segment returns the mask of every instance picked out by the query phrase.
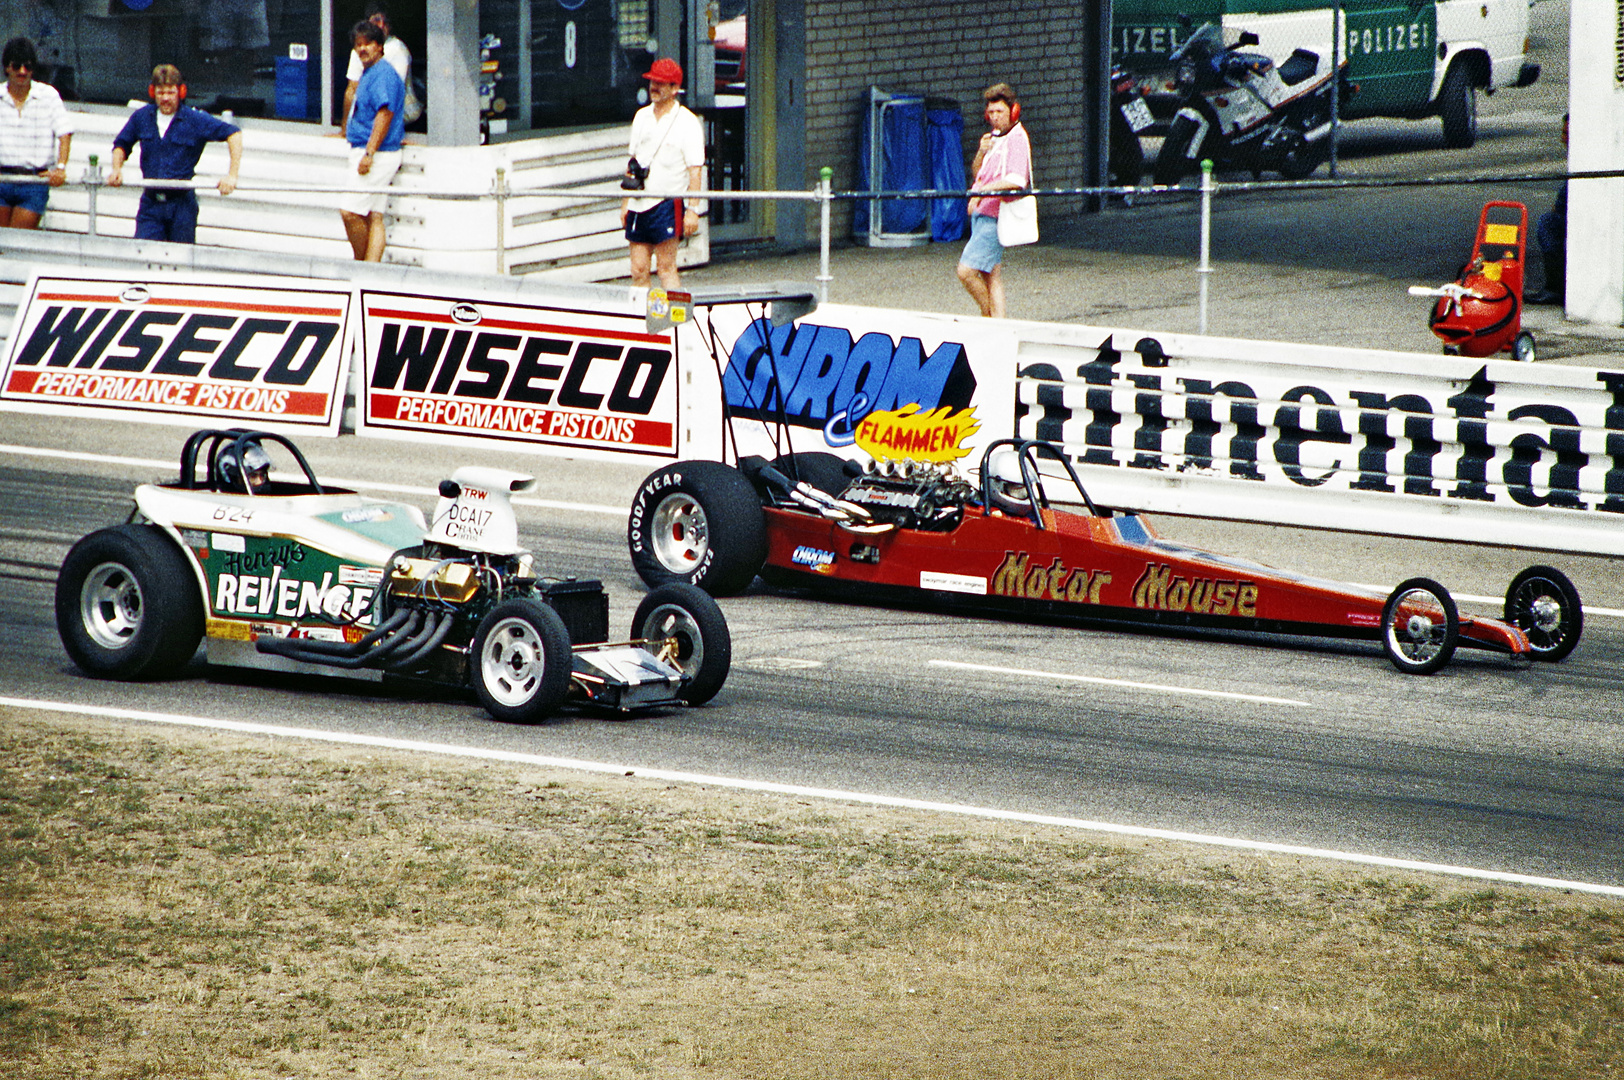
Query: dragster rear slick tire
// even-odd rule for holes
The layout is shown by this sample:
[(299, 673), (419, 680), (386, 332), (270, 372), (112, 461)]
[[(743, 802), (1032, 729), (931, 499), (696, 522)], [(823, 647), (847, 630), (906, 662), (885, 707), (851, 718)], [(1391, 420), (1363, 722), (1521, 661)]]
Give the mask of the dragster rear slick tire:
[(126, 524), (94, 531), (77, 542), (65, 558), (55, 587), (55, 610), (58, 632), (64, 648), (77, 666), (92, 677), (130, 681), (172, 678), (190, 662), (202, 639), (205, 622), (199, 582), (186, 557), (170, 537), (154, 526)]
[(634, 568), (645, 583), (653, 588), (670, 582), (686, 582), (714, 596), (734, 595), (748, 587), (765, 562), (767, 547), (765, 518), (760, 497), (752, 484), (736, 469), (718, 462), (686, 461), (663, 467), (648, 476), (636, 492), (628, 522), (628, 546)]
[(792, 479), (801, 481), (822, 492), (838, 498), (849, 485), (852, 477), (847, 471), (848, 460), (827, 452), (813, 451), (782, 455), (771, 462), (772, 467)]

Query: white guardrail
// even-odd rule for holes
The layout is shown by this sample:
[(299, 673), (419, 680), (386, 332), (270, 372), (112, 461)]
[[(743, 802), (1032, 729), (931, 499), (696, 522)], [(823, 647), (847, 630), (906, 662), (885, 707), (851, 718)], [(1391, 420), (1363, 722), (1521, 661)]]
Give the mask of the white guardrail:
[(0, 408), (197, 426), (256, 425), (337, 435), (346, 395), (358, 435), (641, 462), (819, 449), (860, 458), (865, 445), (974, 467), (987, 441), (1012, 435), (1050, 440), (1065, 448), (1098, 504), (1149, 511), (1582, 553), (1624, 555), (1624, 370), (1546, 365), (824, 305), (788, 325), (762, 318), (775, 291), (714, 288), (680, 330), (647, 322), (641, 289), (484, 278), (320, 260), (270, 259), (282, 277), (228, 273), (202, 256), (186, 271), (117, 262), (129, 243), (86, 237), (56, 260), (36, 248), (0, 380)]
[(1027, 324), (1019, 333), (1015, 433), (1062, 444), (1097, 502), (1161, 512), (1599, 554), (1624, 554), (1624, 371), (1182, 335)]

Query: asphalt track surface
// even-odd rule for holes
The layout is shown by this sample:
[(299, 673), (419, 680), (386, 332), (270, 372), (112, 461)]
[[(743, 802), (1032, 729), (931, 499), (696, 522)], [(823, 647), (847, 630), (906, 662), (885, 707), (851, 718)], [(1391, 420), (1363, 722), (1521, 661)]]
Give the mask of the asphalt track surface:
[[(1399, 676), (1374, 645), (1020, 624), (822, 601), (758, 589), (722, 603), (734, 635), (734, 674), (711, 706), (619, 720), (577, 711), (535, 728), (499, 725), (458, 695), (423, 698), (341, 680), (295, 679), (194, 666), (182, 679), (160, 684), (113, 684), (84, 678), (61, 653), (51, 611), (55, 571), (68, 546), (83, 533), (126, 517), (132, 485), (171, 472), (184, 429), (107, 424), (64, 426), (41, 419), (6, 415), (0, 444), (0, 680), (9, 696), (335, 730), (953, 803), (1338, 850), (1611, 885), (1624, 882), (1624, 617), (1593, 613), (1580, 648), (1562, 665), (1529, 665), (1464, 650), (1440, 676)], [(482, 462), (538, 471), (542, 490), (520, 507), (521, 535), (551, 573), (601, 577), (610, 591), (613, 624), (626, 622), (642, 591), (624, 550), (624, 516), (598, 508), (625, 506), (642, 469), (486, 454)], [(1164, 519), (1163, 531), (1287, 567), (1383, 585), (1423, 572), (1463, 595), (1496, 595), (1527, 557), (1524, 553)], [(467, 454), (346, 439), (301, 444), (324, 478), (406, 488), (399, 496), (429, 507), (432, 485)], [(1573, 575), (1589, 606), (1624, 612), (1624, 586), (1607, 560), (1549, 557)]]
[[(722, 602), (734, 635), (734, 673), (711, 706), (619, 721), (577, 712), (537, 727), (499, 726), (463, 697), (403, 697), (368, 684), (254, 675), (195, 665), (181, 680), (149, 686), (87, 680), (62, 654), (50, 608), (56, 570), (69, 545), (87, 531), (125, 519), (133, 485), (172, 473), (185, 428), (62, 422), (0, 413), (0, 694), (399, 738), (955, 803), (1624, 886), (1624, 616), (1624, 580), (1615, 561), (1162, 518), (1164, 534), (1335, 579), (1387, 586), (1419, 573), (1440, 580), (1460, 597), (1497, 597), (1520, 567), (1536, 560), (1567, 570), (1591, 609), (1583, 643), (1564, 664), (1523, 666), (1465, 650), (1437, 677), (1401, 677), (1373, 645), (1029, 625), (825, 602), (757, 590)], [(1431, 351), (1436, 345), (1403, 285), (1451, 278), (1483, 197), (1523, 196), (1536, 216), (1551, 196), (1548, 184), (1519, 190), (1433, 189), (1421, 193), (1241, 200), (1225, 206), (1214, 258), (1234, 260), (1215, 277), (1214, 333)], [(300, 442), (321, 476), (430, 507), (434, 483), (456, 464), (479, 461), (538, 473), (542, 490), (520, 506), (521, 537), (551, 573), (601, 577), (610, 593), (614, 625), (626, 624), (643, 590), (625, 555), (623, 512), (644, 469), (312, 438)], [(1017, 316), (1193, 330), (1194, 306), (1168, 294), (1189, 276), (1194, 208), (1141, 206), (1059, 227), (1015, 267)], [(1375, 176), (1562, 168), (1553, 133), (1565, 105), (1566, 3), (1535, 6), (1535, 53), (1547, 70), (1537, 87), (1481, 101), (1482, 139), (1473, 151), (1440, 151), (1435, 122), (1362, 121), (1349, 131), (1346, 172)], [(956, 248), (838, 253), (834, 300), (963, 313), (967, 303), (951, 274)], [(691, 276), (694, 283), (812, 276), (813, 257), (721, 263)], [(1601, 351), (1615, 365), (1619, 341), (1575, 337), (1554, 309), (1541, 309), (1538, 330), (1556, 355)], [(1463, 601), (1465, 610), (1496, 614), (1498, 603)]]

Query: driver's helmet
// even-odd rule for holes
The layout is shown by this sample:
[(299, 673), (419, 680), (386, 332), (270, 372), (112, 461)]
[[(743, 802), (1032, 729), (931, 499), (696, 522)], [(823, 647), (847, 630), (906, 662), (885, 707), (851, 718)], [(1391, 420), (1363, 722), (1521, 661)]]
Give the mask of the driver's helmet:
[(995, 450), (989, 455), (986, 466), (990, 479), (989, 486), (993, 502), (997, 508), (1007, 513), (1019, 515), (1031, 515), (1031, 504), (1025, 479), (1022, 473), (1020, 453), (1010, 447), (1002, 447)]
[(242, 443), (233, 443), (222, 450), (217, 460), (217, 468), (221, 484), (224, 489), (235, 492), (256, 493), (264, 489), (269, 483), (270, 457), (257, 440), (249, 440)]

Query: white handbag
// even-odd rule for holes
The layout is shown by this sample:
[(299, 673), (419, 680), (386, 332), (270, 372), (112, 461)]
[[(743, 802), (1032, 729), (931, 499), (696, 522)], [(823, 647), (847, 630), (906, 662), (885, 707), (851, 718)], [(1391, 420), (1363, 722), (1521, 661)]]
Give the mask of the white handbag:
[[(997, 217), (997, 234), (1000, 245), (1004, 247), (1022, 246), (1036, 243), (1039, 239), (1037, 199), (1035, 195), (1029, 195), (1002, 202)], [(1024, 178), (1012, 173), (1006, 177), (1007, 182), (1018, 183), (1027, 188), (1032, 188), (1030, 173)]]
[(1000, 246), (1009, 247), (1033, 244), (1039, 240), (1036, 196), (1030, 195), (1002, 203), (997, 218), (997, 234)]

